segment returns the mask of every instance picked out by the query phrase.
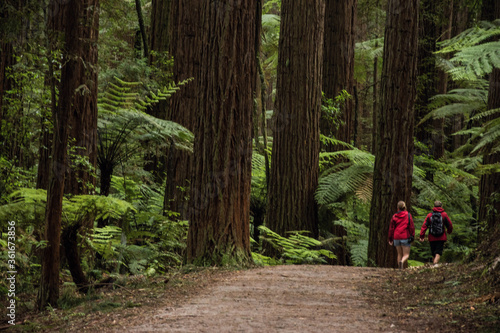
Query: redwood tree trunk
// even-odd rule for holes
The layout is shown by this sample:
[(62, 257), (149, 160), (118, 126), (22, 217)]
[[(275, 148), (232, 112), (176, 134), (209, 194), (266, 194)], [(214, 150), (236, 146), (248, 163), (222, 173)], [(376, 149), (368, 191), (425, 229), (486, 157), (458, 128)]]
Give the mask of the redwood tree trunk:
[[(357, 5), (357, 0), (331, 0), (326, 2), (325, 12), (323, 68), (323, 82), (322, 87), (325, 97), (333, 99), (344, 89), (353, 97), (354, 77), (354, 29)], [(335, 138), (349, 143), (352, 139), (354, 128), (353, 99), (348, 99), (344, 104), (340, 105), (342, 123), (336, 130), (333, 124), (325, 119), (321, 118), (321, 132), (326, 135), (333, 134)]]
[[(151, 19), (150, 46), (151, 50), (158, 52), (163, 52), (169, 50), (170, 39), (169, 28), (171, 9), (171, 4), (172, 0), (152, 0)], [(151, 63), (153, 62), (154, 56), (150, 53), (149, 58)]]
[[(354, 27), (356, 15), (357, 4), (357, 0), (333, 0), (331, 1), (326, 1), (325, 14), (325, 21), (323, 65), (323, 83), (322, 87), (325, 97), (332, 99), (339, 95), (342, 90), (346, 90), (354, 98)], [(350, 143), (353, 139), (354, 129), (354, 99), (349, 99), (340, 105), (342, 124), (334, 124), (323, 114), (320, 120), (320, 130), (323, 135), (332, 136), (339, 140)], [(341, 265), (346, 265), (348, 261), (347, 245), (343, 240), (335, 253), (337, 257), (337, 263)], [(343, 226), (333, 225), (331, 233), (343, 239), (347, 235), (347, 231)], [(345, 148), (328, 145), (324, 148), (328, 151), (341, 150)]]
[(319, 138), (319, 126), (322, 82), (324, 15), (324, 0), (303, 0), (297, 1), (283, 0), (280, 32), (275, 119), (273, 131), (273, 143), (266, 223), (269, 228), (283, 236), (289, 231), (298, 230), (307, 230), (313, 238), (318, 236), (318, 213), (314, 195), (318, 180), (320, 143)]
[[(1, 40), (0, 43), (1, 50), (0, 51), (0, 141), (4, 143), (4, 139), (2, 136), (2, 121), (4, 112), (4, 108), (5, 104), (4, 101), (5, 91), (11, 89), (12, 80), (7, 78), (7, 71), (11, 68), (14, 63), (13, 47), (11, 41)], [(3, 150), (0, 147), (0, 157)]]
[[(421, 0), (420, 11), (418, 54), (418, 64), (417, 68), (418, 72), (418, 90), (415, 106), (415, 117), (417, 123), (431, 111), (428, 108), (431, 98), (438, 93), (438, 70), (436, 64), (436, 57), (434, 53), (436, 50), (436, 42), (441, 31), (438, 28), (438, 17), (441, 17), (437, 11), (443, 6), (437, 0)], [(434, 120), (431, 119), (416, 127), (415, 133), (416, 139), (430, 148), (428, 153), (436, 158), (440, 156), (435, 155), (435, 143), (433, 140), (433, 134), (435, 131), (434, 124)]]
[[(170, 52), (174, 58), (173, 77), (176, 82), (192, 77), (196, 78), (172, 96), (169, 110), (166, 119), (177, 122), (193, 132), (198, 104), (197, 86), (200, 67), (199, 53), (200, 37), (200, 6), (198, 0), (172, 0), (170, 22)], [(187, 202), (186, 198), (189, 194), (189, 181), (192, 165), (192, 157), (189, 152), (178, 150), (172, 147), (168, 152), (166, 170), (166, 185), (164, 203), (164, 209), (179, 212), (181, 219), (187, 219)]]
[(187, 249), (187, 262), (207, 264), (247, 263), (251, 261), (250, 247), (249, 218), (251, 169), (253, 92), (255, 87), (256, 66), (254, 49), (256, 1), (252, 0), (224, 0), (226, 1), (202, 2), (200, 14), (201, 29), (197, 29), (195, 36), (200, 39), (196, 49), (201, 53), (200, 73), (195, 79), (198, 86), (196, 115), (193, 177), (191, 191), (190, 220)]
[(73, 0), (69, 4), (61, 5), (55, 2), (50, 5), (58, 6), (58, 11), (51, 11), (56, 14), (51, 18), (53, 27), (62, 27), (64, 34), (64, 45), (59, 92), (59, 103), (53, 115), (54, 127), (54, 135), (50, 175), (47, 196), (45, 238), (49, 245), (45, 248), (42, 260), (42, 272), (38, 298), (38, 305), (41, 310), (48, 304), (56, 307), (59, 294), (60, 241), (62, 204), (65, 180), (65, 174), (67, 170), (67, 148), (70, 116), (74, 94), (79, 82), (77, 73), (78, 63), (79, 42), (78, 35), (80, 15), (82, 11), (82, 0)]
[[(495, 226), (499, 224), (498, 219), (500, 215), (500, 173), (496, 172), (495, 173), (482, 175), (480, 180), (479, 193), (480, 197), (478, 217), (479, 221), (487, 221), (488, 231), (493, 231)], [(500, 108), (500, 69), (494, 68), (490, 75), (489, 82), (488, 101), (487, 108), (490, 109)], [(482, 18), (491, 21), (500, 17), (500, 3), (497, 1), (489, 0), (483, 2), (483, 11)], [(484, 165), (500, 163), (500, 152), (496, 151), (492, 151), (493, 144), (489, 144), (486, 148), (483, 160)], [(493, 120), (491, 118), (487, 120)]]
[[(85, 164), (80, 164), (70, 158), (70, 167), (66, 176), (65, 193), (76, 195), (93, 193), (97, 181), (93, 175), (97, 162), (97, 92), (98, 84), (97, 67), (98, 53), (97, 46), (99, 26), (99, 0), (83, 0), (83, 11), (80, 16), (81, 24), (78, 31), (79, 47), (78, 53), (80, 60), (74, 69), (80, 91), (73, 95), (71, 114), (71, 124), (69, 136), (72, 142), (69, 144), (74, 146), (73, 154), (80, 159), (87, 159), (93, 170), (89, 170)], [(80, 291), (86, 292), (89, 284), (81, 267), (80, 250), (78, 239), (78, 234), (84, 233), (93, 227), (93, 219), (85, 219), (67, 227), (63, 232), (63, 242), (68, 266), (74, 281)]]
[(419, 0), (389, 0), (386, 23), (380, 101), (377, 118), (378, 122), (377, 126), (378, 132), (376, 144), (372, 202), (370, 213), (370, 230), (368, 252), (369, 266), (397, 267), (395, 249), (388, 244), (388, 231), (391, 218), (396, 211), (398, 201), (403, 200), (410, 206), (413, 166), (413, 155), (414, 105), (416, 93), (418, 18)]

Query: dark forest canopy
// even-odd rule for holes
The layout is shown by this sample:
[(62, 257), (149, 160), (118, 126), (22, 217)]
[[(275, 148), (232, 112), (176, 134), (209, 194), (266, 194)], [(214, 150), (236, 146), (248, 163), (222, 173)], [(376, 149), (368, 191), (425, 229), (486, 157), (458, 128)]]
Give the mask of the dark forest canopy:
[[(16, 224), (18, 290), (38, 294), (39, 307), (58, 303), (61, 275), (72, 281), (81, 293), (108, 274), (157, 275), (188, 262), (203, 266), (299, 264), (306, 263), (393, 267), (395, 253), (386, 240), (390, 219), (399, 200), (406, 201), (418, 231), (437, 199), (454, 222), (454, 231), (446, 244), (443, 260), (450, 263), (472, 258), (483, 237), (498, 230), (500, 203), (500, 2), (492, 0), (356, 0), (342, 1), (254, 0), (194, 1), (4, 0), (0, 5), (0, 199), (1, 248), (6, 254), (9, 220)], [(418, 266), (431, 261), (428, 243), (413, 245), (409, 265)], [(6, 259), (0, 265), (7, 272)]]

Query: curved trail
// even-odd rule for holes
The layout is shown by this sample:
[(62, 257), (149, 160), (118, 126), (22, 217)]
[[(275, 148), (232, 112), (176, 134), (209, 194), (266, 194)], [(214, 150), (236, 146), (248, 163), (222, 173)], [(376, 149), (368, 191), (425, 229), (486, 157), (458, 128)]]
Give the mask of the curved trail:
[(401, 328), (393, 325), (382, 309), (371, 304), (370, 296), (363, 293), (368, 283), (379, 282), (386, 278), (389, 270), (380, 269), (337, 266), (281, 266), (267, 267), (238, 272), (228, 279), (211, 286), (203, 292), (177, 307), (160, 308), (140, 326), (122, 328), (116, 332), (214, 332), (391, 332), (404, 332)]

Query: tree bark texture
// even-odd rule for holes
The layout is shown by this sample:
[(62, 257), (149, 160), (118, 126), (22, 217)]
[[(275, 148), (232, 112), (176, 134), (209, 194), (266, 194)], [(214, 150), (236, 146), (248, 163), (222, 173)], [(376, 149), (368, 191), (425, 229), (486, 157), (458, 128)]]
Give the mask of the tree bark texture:
[[(169, 50), (170, 42), (169, 27), (171, 10), (171, 6), (172, 0), (152, 0), (151, 19), (150, 45), (150, 49), (161, 53)], [(151, 53), (149, 56), (150, 63), (153, 63), (154, 57)]]
[[(331, 0), (325, 2), (324, 35), (323, 62), (323, 80), (322, 89), (326, 98), (334, 99), (342, 90), (346, 90), (351, 96), (354, 96), (354, 46), (355, 42), (354, 29), (357, 5), (357, 0)], [(339, 140), (350, 143), (353, 139), (354, 131), (354, 99), (349, 99), (339, 105), (341, 112), (341, 124), (334, 124), (329, 118), (324, 115), (320, 118), (320, 131), (323, 135), (332, 136)], [(344, 240), (335, 251), (338, 264), (343, 265), (347, 263), (345, 259), (349, 255), (346, 251), (347, 247)], [(333, 225), (331, 229), (332, 234), (340, 237), (347, 236), (347, 231), (343, 226)], [(341, 150), (345, 148), (327, 145), (323, 148), (328, 151)]]
[[(479, 190), (480, 200), (478, 217), (479, 221), (486, 221), (488, 226), (488, 230), (493, 230), (495, 224), (498, 224), (498, 216), (500, 216), (500, 173), (496, 172), (494, 173), (481, 176)], [(488, 94), (488, 109), (500, 108), (500, 69), (495, 68), (490, 75), (490, 82)], [(500, 154), (498, 151), (492, 152), (491, 150), (493, 145), (487, 145), (483, 160), (484, 165), (500, 163)]]
[[(173, 79), (178, 82), (192, 77), (196, 79), (184, 86), (171, 97), (167, 115), (167, 119), (178, 123), (190, 130), (194, 131), (197, 116), (198, 102), (197, 87), (200, 69), (200, 49), (202, 29), (200, 25), (200, 19), (201, 3), (196, 0), (172, 0), (169, 30), (170, 42), (170, 53), (174, 58)], [(164, 210), (170, 210), (180, 213), (180, 219), (187, 219), (188, 200), (185, 199), (189, 194), (191, 172), (192, 168), (192, 154), (188, 152), (179, 150), (171, 147), (168, 152), (166, 170), (166, 185), (164, 203)]]
[[(442, 18), (438, 11), (440, 10), (440, 2), (433, 0), (421, 0), (420, 11), (418, 54), (417, 74), (418, 78), (417, 96), (415, 106), (415, 113), (416, 123), (419, 123), (430, 111), (428, 107), (431, 98), (438, 93), (438, 70), (436, 64), (436, 57), (433, 53), (437, 50), (436, 43), (442, 30), (438, 29), (438, 18)], [(424, 144), (429, 148), (428, 152), (424, 151), (418, 153), (427, 153), (437, 159), (436, 149), (439, 150), (439, 142), (434, 142), (434, 133), (436, 133), (436, 128), (434, 128), (434, 120), (430, 119), (416, 127), (415, 134), (418, 141)]]
[[(170, 37), (169, 36), (169, 29), (171, 0), (153, 0), (151, 6), (151, 21), (149, 33), (149, 45), (151, 51), (148, 56), (149, 64), (155, 66), (159, 72), (170, 71), (160, 59), (164, 59), (164, 54), (169, 48)], [(156, 183), (161, 184), (165, 180), (166, 158), (164, 149), (157, 148), (155, 152), (145, 154), (145, 160), (144, 169), (152, 174)], [(147, 108), (147, 113), (159, 119), (167, 119), (169, 100), (161, 100)], [(158, 83), (162, 86), (167, 84), (161, 77)], [(155, 76), (153, 79), (157, 79)]]
[[(72, 100), (69, 139), (72, 141), (68, 144), (74, 148), (71, 153), (74, 157), (69, 157), (70, 168), (66, 177), (65, 193), (76, 195), (92, 193), (96, 184), (95, 173), (97, 161), (97, 97), (98, 79), (97, 70), (98, 52), (97, 45), (99, 29), (99, 0), (83, 0), (83, 10), (80, 16), (80, 24), (78, 32), (79, 45), (78, 56), (79, 60), (74, 69), (78, 86)], [(66, 226), (62, 233), (67, 263), (73, 279), (80, 291), (86, 292), (89, 284), (81, 266), (79, 241), (78, 234), (88, 232), (93, 226), (94, 219), (85, 219)], [(89, 165), (78, 163), (78, 159), (87, 159)]]
[[(2, 135), (2, 119), (4, 119), (4, 109), (6, 106), (4, 102), (5, 92), (11, 89), (13, 80), (7, 77), (7, 73), (14, 64), (13, 46), (11, 41), (1, 39), (0, 44), (1, 49), (0, 52), (0, 142), (4, 143), (4, 139)], [(3, 143), (1, 148), (0, 146), (0, 157), (3, 153), (4, 147)]]
[[(491, 174), (486, 174), (481, 176), (479, 190), (479, 208), (478, 217), (479, 221), (487, 221), (488, 231), (493, 231), (498, 222), (498, 216), (500, 216), (500, 173), (496, 172)], [(500, 68), (494, 68), (489, 78), (488, 102), (487, 106), (488, 110), (500, 108)], [(500, 3), (497, 1), (489, 0), (483, 2), (482, 18), (491, 21), (500, 17)], [(489, 144), (485, 150), (483, 160), (484, 165), (500, 163), (500, 154), (497, 150), (492, 152), (493, 144)], [(493, 120), (491, 117), (486, 120)]]
[[(333, 99), (344, 89), (352, 96), (354, 95), (354, 48), (355, 42), (354, 29), (357, 5), (357, 0), (330, 0), (325, 2), (324, 37), (323, 62), (323, 82), (322, 89), (326, 97)], [(333, 134), (335, 138), (349, 143), (352, 139), (354, 128), (353, 99), (348, 99), (340, 106), (342, 123), (335, 130), (335, 125), (322, 117), (320, 126), (322, 134), (327, 135)]]
[(59, 295), (60, 242), (62, 202), (64, 190), (65, 176), (68, 167), (67, 162), (67, 153), (69, 126), (71, 115), (71, 109), (75, 91), (78, 87), (78, 72), (74, 69), (78, 68), (78, 58), (80, 43), (78, 36), (79, 32), (79, 23), (83, 5), (82, 0), (74, 0), (66, 4), (60, 5), (54, 1), (51, 4), (51, 9), (58, 8), (52, 11), (54, 15), (51, 19), (52, 26), (56, 28), (61, 27), (64, 34), (64, 45), (59, 92), (59, 103), (53, 116), (54, 126), (54, 134), (50, 175), (47, 196), (45, 238), (49, 245), (45, 248), (42, 260), (42, 272), (38, 298), (38, 305), (41, 310), (48, 304), (56, 306)]
[(194, 163), (191, 192), (190, 219), (187, 248), (187, 261), (200, 264), (247, 263), (251, 261), (250, 246), (249, 219), (252, 141), (252, 125), (253, 95), (255, 87), (256, 67), (254, 45), (256, 2), (252, 0), (225, 0), (227, 1), (202, 2), (200, 14), (201, 30), (196, 32), (196, 38), (200, 38), (198, 46), (201, 72), (195, 79), (198, 87), (195, 130)]
[(78, 84), (76, 93), (74, 93), (71, 106), (70, 147), (73, 147), (71, 153), (78, 159), (82, 158), (87, 159), (90, 165), (94, 170), (90, 170), (85, 165), (75, 164), (74, 158), (71, 162), (71, 166), (67, 175), (65, 193), (78, 194), (87, 194), (93, 191), (96, 182), (93, 172), (96, 168), (97, 154), (97, 98), (98, 80), (97, 69), (98, 51), (97, 47), (99, 28), (99, 0), (82, 0), (83, 11), (80, 16), (81, 23), (78, 32), (79, 47), (77, 53), (79, 60), (75, 64), (73, 71)]
[(323, 55), (324, 14), (325, 6), (322, 0), (303, 0), (297, 1), (283, 0), (281, 9), (282, 13), (280, 32), (277, 83), (277, 91), (273, 135), (273, 143), (266, 223), (269, 228), (283, 236), (289, 231), (298, 230), (305, 230), (310, 232), (309, 236), (318, 237), (318, 213), (314, 195), (318, 180), (320, 143), (319, 138), (319, 125), (321, 101)]
[(387, 240), (389, 225), (392, 215), (396, 212), (397, 202), (401, 200), (405, 201), (408, 207), (410, 203), (413, 167), (413, 156), (414, 106), (416, 93), (418, 20), (419, 0), (389, 0), (386, 23), (382, 75), (381, 79), (380, 102), (378, 112), (377, 136), (375, 156), (373, 194), (370, 215), (370, 228), (368, 254), (369, 266), (397, 267), (396, 252), (394, 248), (390, 247)]
[(141, 0), (135, 0), (136, 12), (137, 12), (139, 28), (142, 41), (143, 55), (144, 59), (149, 57), (149, 51), (147, 37), (146, 30), (144, 22), (144, 18), (142, 12)]

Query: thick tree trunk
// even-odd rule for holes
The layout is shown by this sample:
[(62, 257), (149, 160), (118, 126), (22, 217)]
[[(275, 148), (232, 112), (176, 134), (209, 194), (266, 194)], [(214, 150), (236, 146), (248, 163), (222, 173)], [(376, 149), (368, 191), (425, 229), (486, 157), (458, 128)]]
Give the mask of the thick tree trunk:
[[(483, 175), (480, 180), (479, 193), (480, 197), (478, 219), (487, 222), (488, 230), (493, 230), (495, 224), (498, 224), (498, 216), (500, 216), (500, 173), (496, 172), (495, 173)], [(490, 84), (488, 94), (488, 109), (500, 108), (500, 69), (495, 68), (490, 75)], [(493, 145), (489, 145), (486, 150), (483, 160), (483, 164), (486, 165), (491, 164), (491, 165), (500, 163), (500, 154), (498, 151), (494, 152), (491, 151)]]
[[(62, 206), (65, 180), (65, 174), (67, 170), (67, 150), (70, 115), (75, 91), (78, 86), (78, 72), (74, 69), (78, 68), (79, 41), (78, 37), (80, 14), (83, 7), (80, 0), (75, 0), (68, 4), (59, 6), (58, 10), (52, 20), (52, 26), (64, 28), (64, 45), (59, 94), (59, 104), (53, 116), (54, 126), (54, 136), (52, 152), (51, 172), (47, 195), (45, 239), (49, 242), (45, 249), (42, 261), (42, 272), (38, 298), (38, 305), (41, 310), (48, 304), (56, 306), (59, 295), (60, 242)], [(54, 2), (52, 5), (59, 5)]]
[[(171, 4), (172, 0), (152, 0), (151, 19), (150, 46), (151, 50), (161, 53), (169, 50), (170, 44), (170, 39), (169, 28), (171, 9)], [(151, 64), (154, 60), (154, 56), (150, 53), (149, 58)]]
[[(437, 94), (438, 90), (438, 70), (436, 64), (436, 58), (434, 54), (436, 50), (436, 42), (439, 37), (440, 29), (438, 29), (438, 17), (441, 17), (437, 11), (440, 10), (441, 4), (435, 0), (421, 0), (420, 11), (418, 54), (418, 63), (417, 70), (418, 79), (417, 96), (415, 104), (415, 115), (416, 123), (419, 123), (430, 111), (428, 107), (431, 98)], [(428, 153), (435, 158), (439, 157), (436, 153), (436, 145), (440, 145), (433, 141), (435, 131), (434, 124), (434, 120), (431, 119), (416, 127), (415, 134), (417, 140), (428, 147), (430, 151), (417, 152), (420, 153)]]
[[(83, 11), (80, 17), (79, 37), (80, 45), (79, 54), (80, 60), (75, 69), (78, 81), (78, 91), (74, 96), (72, 104), (71, 126), (69, 136), (74, 149), (72, 153), (76, 156), (76, 160), (87, 159), (91, 169), (86, 164), (75, 163), (75, 160), (70, 157), (71, 166), (66, 177), (65, 192), (74, 195), (88, 194), (93, 192), (97, 181), (93, 175), (97, 161), (97, 92), (98, 84), (97, 67), (98, 53), (97, 46), (99, 27), (99, 0), (84, 0), (83, 5)], [(63, 232), (63, 237), (69, 237), (63, 239), (68, 267), (75, 283), (81, 292), (86, 292), (89, 284), (81, 267), (80, 251), (78, 238), (78, 234), (82, 232), (88, 232), (93, 226), (94, 219), (85, 219), (74, 225), (68, 225)]]
[(368, 253), (369, 266), (397, 267), (395, 249), (389, 246), (387, 239), (390, 220), (392, 216), (396, 211), (398, 201), (403, 200), (410, 206), (413, 166), (413, 155), (414, 105), (416, 93), (418, 18), (419, 0), (389, 0), (386, 23), (383, 66), (381, 84), (381, 95), (378, 113), (378, 132), (375, 155), (373, 194), (370, 215), (370, 229)]
[[(323, 76), (323, 82), (322, 87), (325, 97), (333, 99), (344, 89), (351, 95), (355, 94), (353, 89), (354, 83), (354, 29), (357, 5), (357, 0), (332, 0), (326, 1), (324, 25)], [(333, 135), (335, 138), (349, 143), (352, 139), (354, 128), (353, 99), (348, 99), (340, 106), (342, 124), (335, 130), (335, 125), (322, 116), (320, 126), (322, 134), (327, 135)]]
[(310, 232), (309, 236), (318, 237), (318, 214), (314, 194), (317, 186), (319, 166), (319, 121), (320, 117), (323, 55), (324, 9), (324, 0), (303, 0), (297, 1), (283, 0), (280, 33), (276, 104), (273, 134), (273, 144), (266, 224), (269, 228), (283, 236), (289, 231), (298, 230), (305, 230)]
[[(96, 163), (97, 121), (97, 53), (98, 19), (98, 0), (73, 0), (66, 4), (52, 3), (54, 16), (49, 21), (54, 30), (64, 33), (63, 57), (58, 104), (53, 115), (54, 125), (54, 134), (52, 152), (51, 171), (48, 189), (46, 216), (46, 238), (50, 244), (45, 251), (42, 266), (42, 280), (38, 297), (38, 305), (42, 310), (47, 304), (56, 305), (59, 294), (58, 288), (59, 278), (62, 203), (63, 193), (85, 194), (92, 190), (95, 185), (93, 170), (71, 167), (68, 158), (68, 143), (71, 136), (75, 149), (72, 153), (88, 159), (89, 163), (95, 168)], [(81, 227), (91, 227), (93, 221), (87, 220), (68, 227), (64, 234), (69, 239), (64, 239), (63, 244), (69, 246), (65, 251), (71, 255), (66, 258), (74, 280), (81, 289), (88, 284), (80, 264), (77, 234)]]
[[(4, 139), (2, 135), (2, 119), (4, 119), (4, 109), (6, 106), (4, 102), (5, 92), (11, 89), (12, 85), (12, 79), (7, 79), (7, 73), (14, 63), (14, 58), (12, 42), (8, 41), (1, 40), (0, 43), (1, 50), (0, 51), (0, 142), (4, 143)], [(4, 147), (3, 143), (0, 148), (0, 157), (3, 153)]]
[[(200, 68), (199, 52), (201, 32), (200, 23), (200, 2), (195, 0), (172, 0), (170, 22), (170, 52), (174, 58), (173, 76), (175, 81), (181, 81), (191, 77), (196, 78), (172, 96), (166, 119), (177, 122), (193, 132), (198, 106), (197, 86)], [(168, 152), (166, 170), (167, 176), (164, 203), (164, 209), (179, 212), (181, 219), (187, 219), (187, 206), (188, 202), (186, 199), (189, 195), (189, 182), (192, 166), (192, 157), (189, 152), (178, 150), (172, 147)]]
[[(170, 68), (167, 69), (161, 59), (165, 59), (165, 52), (169, 50), (170, 37), (169, 32), (169, 28), (171, 5), (171, 0), (153, 0), (151, 12), (151, 27), (149, 35), (151, 53), (148, 58), (150, 65), (156, 66), (156, 69), (161, 72), (170, 71)], [(155, 152), (148, 152), (145, 156), (145, 160), (144, 169), (152, 174), (157, 184), (162, 184), (165, 179), (165, 175), (167, 166), (166, 155), (168, 152), (164, 149), (157, 148)], [(148, 108), (147, 113), (159, 119), (167, 119), (169, 100), (161, 100)], [(161, 86), (168, 84), (162, 78), (156, 77), (152, 77), (157, 80)]]
[[(488, 231), (493, 231), (495, 226), (499, 224), (500, 208), (500, 173), (496, 172), (491, 174), (486, 174), (481, 176), (479, 190), (480, 200), (479, 205), (478, 220), (487, 222)], [(489, 79), (488, 101), (487, 108), (490, 109), (500, 108), (500, 69), (494, 67)], [(500, 17), (500, 3), (497, 1), (489, 0), (483, 2), (482, 19), (491, 21)], [(500, 163), (500, 152), (496, 151), (492, 151), (493, 143), (486, 147), (483, 159), (483, 165), (491, 165)], [(493, 120), (491, 118), (486, 120)]]
[(203, 2), (200, 14), (201, 30), (196, 33), (201, 39), (198, 49), (201, 54), (201, 72), (196, 78), (198, 90), (197, 119), (195, 127), (194, 165), (191, 193), (190, 220), (187, 249), (187, 262), (209, 264), (247, 263), (251, 262), (249, 222), (252, 140), (252, 116), (256, 71), (254, 45), (256, 2), (252, 0), (225, 0), (227, 1)]
[[(326, 98), (334, 99), (342, 90), (346, 90), (352, 96), (354, 96), (354, 29), (357, 5), (357, 0), (333, 0), (331, 1), (326, 1), (324, 25), (325, 25), (324, 39), (323, 68), (323, 81), (322, 88)], [(339, 106), (341, 111), (341, 124), (334, 124), (327, 115), (322, 114), (320, 121), (320, 131), (323, 135), (332, 136), (339, 140), (350, 143), (353, 139), (354, 129), (354, 99), (348, 99)], [(337, 263), (341, 265), (348, 264), (345, 259), (349, 255), (346, 251), (347, 247), (344, 240), (336, 250), (335, 254), (338, 258)], [(346, 230), (343, 226), (333, 225), (331, 232), (336, 236), (344, 238), (347, 234)], [(335, 147), (331, 145), (326, 145), (326, 151), (343, 150), (343, 147)]]

